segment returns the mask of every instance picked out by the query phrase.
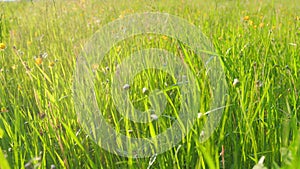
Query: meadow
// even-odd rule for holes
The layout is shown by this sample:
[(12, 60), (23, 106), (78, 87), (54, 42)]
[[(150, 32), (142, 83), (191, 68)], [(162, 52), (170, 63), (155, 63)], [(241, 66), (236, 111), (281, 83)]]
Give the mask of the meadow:
[[(149, 1), (131, 0), (76, 0), (64, 1), (39, 1), (0, 2), (0, 168), (118, 168), (146, 169), (155, 168), (165, 169), (174, 168), (254, 168), (300, 168), (300, 132), (299, 128), (300, 92), (300, 4), (295, 0), (217, 0), (207, 1), (185, 0), (153, 0)], [(135, 158), (119, 156), (104, 150), (90, 137), (79, 122), (74, 103), (74, 75), (76, 71), (76, 59), (90, 39), (102, 26), (131, 14), (144, 12), (162, 12), (181, 17), (201, 30), (213, 44), (215, 51), (212, 52), (220, 59), (225, 75), (228, 88), (225, 107), (219, 124), (211, 137), (203, 143), (199, 141), (204, 119), (198, 120), (188, 134), (175, 146), (166, 152), (143, 158)], [(183, 60), (187, 62), (197, 76), (199, 85), (204, 90), (199, 104), (204, 105), (203, 111), (209, 111), (209, 84), (205, 84), (205, 75), (202, 64), (191, 50), (174, 39), (161, 35), (142, 35), (127, 39), (115, 45), (106, 56), (102, 63), (95, 63), (92, 67), (96, 76), (95, 91), (98, 105), (109, 123), (119, 132), (132, 137), (149, 137), (167, 129), (172, 123), (172, 118), (180, 106), (180, 94), (175, 86), (166, 91), (168, 105), (163, 113), (165, 118), (161, 118), (153, 123), (138, 124), (123, 118), (113, 104), (111, 93), (107, 92), (111, 89), (111, 80), (113, 73), (117, 70), (117, 66), (130, 52), (144, 48), (158, 47), (179, 54), (184, 53)], [(171, 84), (176, 83), (168, 74), (157, 70), (148, 70), (135, 76), (130, 88), (131, 93), (130, 98), (134, 102), (134, 106), (144, 110), (148, 109), (149, 98), (145, 97), (145, 88), (165, 90), (165, 83)], [(154, 80), (165, 82), (159, 83)]]

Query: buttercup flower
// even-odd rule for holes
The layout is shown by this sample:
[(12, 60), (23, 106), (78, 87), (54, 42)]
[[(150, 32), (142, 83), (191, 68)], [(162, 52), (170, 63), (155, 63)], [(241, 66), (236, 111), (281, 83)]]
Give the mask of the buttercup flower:
[(55, 61), (54, 63), (53, 61), (49, 63), (49, 68), (51, 68), (55, 65)]
[(17, 68), (17, 65), (14, 64), (11, 68), (14, 70)]
[(39, 57), (37, 57), (36, 59), (35, 57), (35, 62), (37, 65), (41, 65), (43, 61), (43, 58)]
[(264, 23), (260, 23), (259, 26), (261, 29), (264, 25)]
[(167, 40), (169, 38), (167, 36), (163, 35), (162, 38), (163, 40)]
[(248, 25), (253, 25), (253, 21), (251, 20), (250, 19), (248, 23), (250, 24)]
[(6, 47), (6, 45), (4, 43), (0, 43), (0, 50), (4, 50)]
[(244, 16), (243, 20), (244, 19), (246, 21), (247, 21), (251, 18), (248, 16)]

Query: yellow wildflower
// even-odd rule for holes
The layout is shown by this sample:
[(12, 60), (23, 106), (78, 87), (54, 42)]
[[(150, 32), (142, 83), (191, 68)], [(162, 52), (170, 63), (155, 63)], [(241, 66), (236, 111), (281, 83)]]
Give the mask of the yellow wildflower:
[(17, 65), (14, 64), (11, 68), (14, 70), (17, 68)]
[(32, 41), (27, 41), (27, 44), (28, 46), (32, 44)]
[(92, 70), (95, 71), (99, 68), (99, 64), (92, 64)]
[(264, 23), (260, 23), (259, 26), (261, 29), (264, 25)]
[(49, 63), (49, 68), (51, 68), (55, 65), (55, 61), (54, 63), (53, 61)]
[(0, 43), (0, 50), (4, 50), (6, 47), (6, 45), (4, 43)]
[(120, 52), (121, 48), (121, 46), (117, 46), (116, 49), (117, 52)]
[(0, 111), (2, 113), (4, 113), (9, 112), (7, 111), (9, 110), (4, 107), (2, 107)]
[(169, 38), (165, 35), (163, 35), (162, 38), (163, 40), (167, 40)]
[(248, 23), (250, 24), (248, 25), (253, 25), (253, 21), (251, 20), (250, 19)]
[(247, 21), (251, 18), (248, 16), (244, 16), (244, 20)]
[(261, 14), (260, 19), (263, 19), (265, 17), (262, 15)]
[(18, 87), (17, 87), (19, 91), (22, 90), (22, 86), (19, 84), (18, 83)]
[(124, 17), (123, 13), (122, 15), (121, 13), (119, 16), (120, 19), (123, 19)]
[(35, 63), (38, 65), (41, 65), (43, 61), (43, 58), (41, 57), (39, 57), (35, 59)]

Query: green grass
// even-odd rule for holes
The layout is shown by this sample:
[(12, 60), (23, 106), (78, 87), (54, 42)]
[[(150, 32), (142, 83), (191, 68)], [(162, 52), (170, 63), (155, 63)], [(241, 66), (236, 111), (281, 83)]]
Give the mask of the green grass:
[[(261, 157), (265, 156), (264, 165), (269, 168), (299, 168), (300, 152), (299, 120), (300, 102), (299, 94), (300, 84), (300, 4), (293, 0), (281, 1), (277, 0), (229, 1), (224, 0), (207, 2), (165, 0), (148, 2), (123, 0), (116, 3), (112, 1), (83, 1), (42, 1), (10, 3), (0, 2), (0, 42), (6, 44), (6, 48), (0, 52), (0, 168), (7, 168), (6, 160), (10, 168), (32, 168), (36, 167), (49, 168), (53, 165), (57, 168), (167, 168), (251, 168), (256, 165)], [(214, 45), (217, 54), (222, 61), (228, 86), (228, 96), (225, 109), (219, 126), (212, 136), (204, 143), (200, 143), (202, 120), (197, 121), (191, 132), (177, 145), (165, 153), (149, 158), (136, 159), (117, 156), (102, 149), (87, 135), (78, 121), (73, 99), (73, 81), (77, 57), (84, 46), (96, 31), (104, 25), (116, 19), (137, 12), (165, 12), (184, 18), (201, 29)], [(125, 119), (117, 111), (113, 104), (111, 95), (107, 92), (111, 88), (110, 81), (118, 63), (133, 51), (146, 48), (159, 47), (179, 54), (186, 50), (176, 40), (156, 35), (147, 35), (130, 38), (116, 45), (105, 58), (103, 63), (95, 63), (95, 69), (97, 82), (95, 86), (98, 104), (110, 124), (121, 133), (134, 137), (144, 137), (151, 136), (168, 128), (180, 105), (180, 96), (177, 87), (164, 91), (168, 104), (164, 113), (166, 119), (160, 119), (155, 123), (138, 124)], [(164, 83), (155, 83), (154, 79), (172, 84), (176, 83), (172, 77), (164, 72), (153, 70), (146, 70), (135, 77), (132, 85), (130, 98), (139, 109), (147, 109), (149, 100), (141, 91), (142, 87), (164, 89)], [(184, 58), (197, 75), (200, 88), (206, 90), (205, 76), (202, 63), (196, 58), (193, 52), (187, 49)], [(201, 105), (209, 105), (209, 91), (204, 90), (204, 96), (201, 100)], [(45, 53), (49, 55), (39, 65), (37, 58)], [(236, 77), (240, 82), (237, 87), (232, 84)], [(132, 133), (127, 129), (135, 129)], [(222, 147), (225, 151), (221, 156)], [(150, 41), (149, 36), (154, 36)]]

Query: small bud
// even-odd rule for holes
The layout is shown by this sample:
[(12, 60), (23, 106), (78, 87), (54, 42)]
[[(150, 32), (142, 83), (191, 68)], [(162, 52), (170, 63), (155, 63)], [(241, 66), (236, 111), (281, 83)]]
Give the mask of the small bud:
[(254, 62), (253, 64), (253, 68), (254, 66), (256, 69), (257, 65), (257, 62)]
[(95, 71), (99, 68), (99, 64), (92, 64), (92, 70)]
[(285, 69), (290, 70), (290, 68), (287, 64), (285, 67)]
[(203, 113), (198, 113), (198, 116), (196, 117), (201, 118), (203, 115)]
[(153, 120), (157, 120), (158, 118), (159, 117), (155, 114), (151, 114), (150, 116)]
[(145, 86), (142, 90), (143, 94), (148, 94), (149, 91), (148, 90)]
[(263, 86), (263, 83), (259, 80), (257, 80), (256, 83), (256, 87), (259, 88)]
[(235, 87), (237, 87), (240, 83), (240, 81), (236, 78), (235, 78), (232, 85)]
[(130, 87), (130, 85), (129, 84), (125, 84), (123, 87), (124, 90), (128, 90)]
[(289, 43), (289, 45), (293, 46), (297, 46), (297, 44), (295, 43)]
[(200, 133), (200, 137), (203, 138), (205, 136), (205, 132), (202, 130)]

